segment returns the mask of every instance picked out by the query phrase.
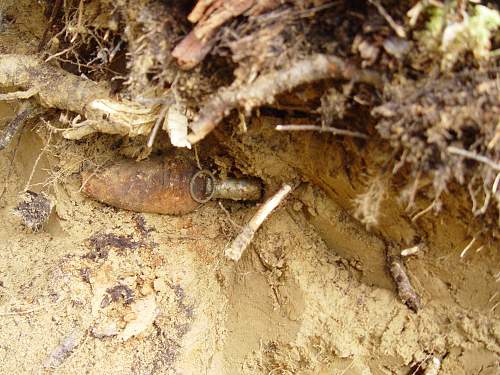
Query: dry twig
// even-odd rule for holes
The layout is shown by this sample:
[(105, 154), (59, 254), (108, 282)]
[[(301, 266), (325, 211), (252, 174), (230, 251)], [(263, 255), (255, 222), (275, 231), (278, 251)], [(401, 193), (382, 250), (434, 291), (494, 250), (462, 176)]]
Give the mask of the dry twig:
[(152, 148), (154, 143), (154, 141), (160, 128), (161, 127), (164, 120), (167, 112), (170, 107), (170, 106), (165, 105), (161, 110), (153, 128), (150, 134), (147, 142), (147, 146), (148, 148)]
[(403, 27), (394, 21), (394, 20), (391, 16), (385, 9), (378, 0), (368, 0), (368, 2), (375, 6), (380, 14), (381, 14), (390, 26), (396, 33), (400, 38), (406, 38), (406, 33)]
[(285, 198), (292, 190), (292, 184), (284, 184), (278, 192), (277, 192), (264, 203), (259, 208), (255, 214), (247, 224), (245, 225), (240, 233), (225, 251), (225, 256), (237, 262), (241, 257), (241, 256), (252, 240), (256, 232), (262, 224), (271, 213)]
[(336, 56), (317, 54), (305, 59), (293, 62), (288, 68), (262, 75), (250, 84), (244, 85), (236, 84), (222, 89), (205, 104), (199, 112), (197, 120), (191, 126), (192, 132), (188, 137), (189, 142), (193, 144), (199, 141), (209, 134), (226, 115), (234, 108), (241, 106), (248, 112), (259, 106), (272, 103), (278, 94), (291, 90), (299, 85), (328, 78), (334, 78), (345, 79), (369, 84), (379, 88), (383, 88), (383, 79), (378, 73), (368, 70), (360, 70)]

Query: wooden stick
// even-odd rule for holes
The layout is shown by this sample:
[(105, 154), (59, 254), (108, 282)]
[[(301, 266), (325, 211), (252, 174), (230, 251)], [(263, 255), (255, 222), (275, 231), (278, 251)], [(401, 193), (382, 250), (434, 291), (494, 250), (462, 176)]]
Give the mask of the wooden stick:
[(165, 118), (166, 114), (170, 107), (166, 105), (162, 108), (160, 112), (153, 128), (150, 134), (147, 142), (147, 146), (148, 148), (152, 148), (154, 143), (154, 141), (161, 126)]

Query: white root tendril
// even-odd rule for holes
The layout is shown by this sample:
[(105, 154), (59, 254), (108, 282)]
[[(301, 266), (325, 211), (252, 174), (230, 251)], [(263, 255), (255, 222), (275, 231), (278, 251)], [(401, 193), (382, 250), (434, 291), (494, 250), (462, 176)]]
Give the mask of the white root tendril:
[(425, 370), (424, 375), (438, 375), (439, 372), (441, 367), (441, 359), (436, 356), (432, 356), (430, 360), (428, 362), (427, 367)]
[(331, 133), (335, 135), (348, 136), (359, 138), (368, 139), (367, 135), (359, 132), (346, 130), (347, 129), (340, 129), (332, 127), (327, 126), (307, 125), (278, 125), (274, 128), (278, 131), (310, 131), (327, 132)]

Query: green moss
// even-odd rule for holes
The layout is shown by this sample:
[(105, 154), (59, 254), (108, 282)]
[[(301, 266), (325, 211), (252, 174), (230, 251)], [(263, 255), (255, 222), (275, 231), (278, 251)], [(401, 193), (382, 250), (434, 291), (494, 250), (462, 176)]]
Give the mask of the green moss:
[(442, 69), (450, 69), (460, 57), (467, 51), (471, 51), (478, 61), (483, 61), (489, 59), (489, 54), (491, 47), (491, 41), (492, 33), (497, 31), (500, 26), (500, 15), (497, 11), (481, 5), (477, 5), (473, 7), (472, 16), (466, 16), (463, 21), (448, 24), (443, 33), (441, 45), (441, 49), (443, 53)]
[(423, 31), (417, 34), (417, 38), (419, 42), (428, 52), (433, 53), (439, 52), (441, 59), (441, 70), (450, 70), (460, 58), (464, 56), (466, 52), (471, 52), (477, 61), (484, 61), (490, 59), (491, 39), (495, 32), (497, 32), (500, 26), (500, 15), (498, 11), (482, 5), (475, 5), (470, 8), (470, 13), (467, 13), (461, 17), (461, 21), (450, 21), (459, 18), (457, 6), (453, 3), (448, 7), (448, 11), (443, 7), (430, 6), (427, 8), (428, 20)]

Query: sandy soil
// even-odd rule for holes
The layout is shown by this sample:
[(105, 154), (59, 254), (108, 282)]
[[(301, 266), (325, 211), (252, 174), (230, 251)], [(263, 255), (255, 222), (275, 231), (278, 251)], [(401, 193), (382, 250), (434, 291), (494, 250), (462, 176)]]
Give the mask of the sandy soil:
[[(476, 241), (464, 257), (459, 257), (482, 224), (470, 219), (470, 203), (464, 190), (451, 186), (440, 215), (427, 214), (412, 222), (396, 191), (388, 191), (382, 202), (379, 226), (368, 230), (355, 219), (354, 199), (371, 183), (367, 172), (391, 152), (379, 145), (337, 141), (332, 135), (271, 134), (276, 119), (264, 116), (254, 119), (247, 134), (228, 137), (224, 129), (215, 134), (220, 146), (208, 154), (222, 170), (230, 166), (263, 179), (268, 195), (282, 182), (298, 176), (304, 181), (264, 225), (238, 264), (224, 258), (224, 249), (255, 211), (255, 205), (230, 202), (209, 202), (194, 212), (179, 217), (136, 213), (115, 209), (88, 199), (80, 193), (80, 171), (113, 161), (128, 151), (126, 146), (114, 147), (118, 138), (100, 135), (81, 142), (66, 141), (40, 121), (32, 124), (0, 154), (0, 374), (11, 374), (293, 374), (421, 374), (433, 355), (443, 360), (439, 374), (499, 374), (500, 336), (499, 306), (500, 258), (498, 241)], [(411, 279), (424, 304), (417, 314), (401, 303), (386, 267), (386, 247), (392, 245), (402, 249), (424, 241), (426, 249), (404, 260)], [(24, 190), (46, 193), (55, 206), (48, 223), (37, 233), (23, 227), (14, 211)], [(32, 51), (35, 46), (27, 36), (25, 44), (14, 44), (15, 34), (2, 34), (1, 53)], [(18, 35), (40, 34), (41, 23), (26, 22), (27, 16), (19, 13), (17, 24), (24, 30)], [(16, 103), (0, 103), (0, 118), (7, 119), (15, 113)], [(425, 209), (432, 202), (421, 194), (416, 201), (415, 213)]]
[[(471, 241), (465, 224), (460, 220), (457, 202), (451, 202), (446, 215), (428, 217), (422, 226), (426, 230), (428, 250), (406, 260), (409, 273), (425, 305), (417, 315), (400, 302), (384, 267), (385, 247), (382, 235), (370, 233), (350, 216), (348, 210), (313, 185), (303, 185), (266, 223), (238, 265), (224, 259), (223, 249), (255, 209), (251, 206), (225, 202), (230, 218), (215, 201), (192, 213), (178, 217), (130, 213), (105, 206), (81, 196), (78, 171), (88, 155), (107, 148), (105, 144), (78, 144), (51, 138), (51, 146), (45, 147), (49, 137), (44, 127), (28, 131), (0, 155), (3, 186), (1, 239), (1, 329), (2, 373), (49, 373), (68, 374), (76, 371), (92, 374), (215, 373), (232, 374), (238, 373), (411, 374), (432, 354), (444, 356), (441, 374), (497, 374), (500, 328), (498, 312), (498, 244), (476, 244), (462, 260), (459, 252)], [(33, 191), (46, 191), (55, 204), (55, 211), (43, 230), (34, 233), (21, 226), (13, 210), (26, 184)], [(396, 200), (388, 196), (383, 216), (386, 220), (384, 237), (395, 236), (401, 245), (419, 230), (399, 216)], [(267, 129), (257, 127), (241, 140), (239, 152), (248, 156), (249, 165), (252, 155), (266, 155), (264, 143), (256, 153), (256, 142)], [(132, 301), (123, 293), (112, 299), (107, 291), (118, 285), (127, 285)], [(53, 351), (64, 342), (74, 349), (64, 357)], [(274, 147), (276, 158), (268, 163), (289, 163)], [(340, 196), (354, 188), (334, 183)], [(288, 136), (282, 136), (282, 145), (293, 144)], [(347, 178), (344, 173), (336, 171), (336, 181)], [(61, 152), (65, 155), (63, 161), (54, 156)], [(111, 150), (99, 156), (113, 157)], [(12, 109), (2, 106), (5, 115)]]

